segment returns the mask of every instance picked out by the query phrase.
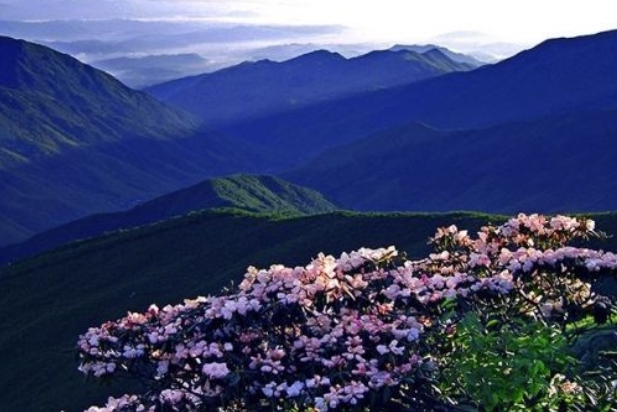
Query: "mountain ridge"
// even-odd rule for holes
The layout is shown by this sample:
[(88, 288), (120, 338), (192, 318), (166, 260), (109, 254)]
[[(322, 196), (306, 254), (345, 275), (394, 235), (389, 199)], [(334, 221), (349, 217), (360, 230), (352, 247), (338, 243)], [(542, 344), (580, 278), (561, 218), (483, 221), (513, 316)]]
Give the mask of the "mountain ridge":
[(317, 192), (310, 189), (295, 185), (273, 176), (233, 175), (228, 177), (209, 179), (187, 188), (181, 189), (150, 200), (125, 211), (93, 215), (44, 231), (21, 243), (0, 248), (0, 267), (7, 263), (24, 258), (67, 243), (100, 235), (104, 233), (138, 227), (192, 212), (207, 210), (228, 209), (242, 210), (248, 212), (293, 215), (315, 214), (333, 211), (339, 209)]
[(393, 51), (404, 50), (409, 50), (414, 51), (420, 53), (425, 53), (429, 51), (434, 49), (439, 51), (443, 53), (447, 56), (452, 60), (461, 63), (465, 63), (474, 65), (479, 66), (489, 64), (489, 62), (482, 61), (470, 55), (461, 53), (455, 52), (445, 47), (434, 44), (414, 45), (395, 44), (395, 45), (388, 49)]
[(456, 70), (472, 70), (472, 65), (454, 62), (446, 56), (424, 56), (420, 53), (404, 50), (398, 52), (383, 50), (348, 59), (337, 53), (324, 50), (318, 50), (281, 62), (266, 60), (246, 62), (211, 73), (180, 79), (149, 87), (144, 90), (165, 102), (192, 113), (211, 126), (216, 127), (237, 121), (265, 115), (293, 107), (301, 107), (317, 102), (364, 91), (390, 87), (416, 81)]
[[(297, 170), (282, 174), (283, 178), (314, 188), (343, 206), (357, 210), (407, 210), (440, 212), (457, 209), (478, 210), (494, 213), (542, 212), (546, 213), (597, 212), (617, 209), (617, 173), (610, 166), (617, 152), (614, 140), (617, 135), (617, 109), (577, 112), (530, 121), (498, 125), (489, 128), (454, 131), (442, 130), (416, 123), (384, 131), (326, 151)], [(365, 168), (365, 164), (378, 164), (379, 168)]]
[(158, 102), (142, 92), (131, 90), (111, 76), (82, 63), (70, 56), (33, 43), (0, 36), (0, 51), (3, 57), (0, 67), (0, 103), (4, 133), (0, 135), (2, 145), (11, 144), (10, 150), (28, 159), (32, 152), (46, 156), (61, 151), (62, 147), (69, 147), (113, 141), (124, 135), (162, 139), (167, 139), (189, 134), (196, 130), (197, 121), (188, 115)]
[(496, 64), (483, 66), (471, 71), (449, 73), (409, 84), (315, 104), (308, 107), (292, 109), (271, 116), (235, 124), (221, 129), (231, 135), (264, 145), (279, 147), (283, 156), (293, 159), (291, 163), (306, 160), (326, 148), (331, 148), (371, 134), (416, 122), (424, 123), (437, 128), (453, 130), (484, 128), (506, 123), (531, 120), (570, 112), (617, 107), (617, 30), (593, 35), (547, 42)]

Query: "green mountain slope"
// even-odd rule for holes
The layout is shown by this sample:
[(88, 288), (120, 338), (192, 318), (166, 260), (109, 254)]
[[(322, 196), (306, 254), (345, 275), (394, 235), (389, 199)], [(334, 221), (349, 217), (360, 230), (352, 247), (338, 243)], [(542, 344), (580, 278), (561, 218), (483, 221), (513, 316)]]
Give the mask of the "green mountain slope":
[(191, 116), (158, 102), (146, 94), (129, 89), (109, 75), (81, 63), (75, 59), (42, 46), (0, 36), (0, 171), (0, 246), (20, 241), (38, 232), (90, 214), (125, 209), (142, 201), (198, 182), (210, 176), (253, 170), (260, 159), (244, 143), (240, 145), (219, 134), (201, 130)]
[(2, 127), (0, 135), (0, 170), (4, 170), (22, 163), (30, 163), (40, 158), (58, 155), (67, 149), (112, 142), (129, 137), (139, 137), (151, 139), (166, 139), (188, 134), (195, 128), (195, 121), (187, 115), (163, 105), (143, 93), (129, 89), (110, 75), (83, 64), (71, 57), (39, 45), (0, 36), (0, 123)]
[(261, 213), (276, 213), (288, 215), (314, 214), (334, 211), (338, 208), (328, 201), (318, 192), (292, 184), (276, 177), (243, 175), (235, 175), (229, 177), (210, 179), (185, 189), (179, 190), (149, 201), (123, 212), (110, 213), (93, 215), (43, 232), (24, 242), (18, 244), (0, 248), (0, 265), (53, 248), (68, 242), (94, 236), (111, 231), (139, 226), (195, 211), (219, 208), (226, 208)]

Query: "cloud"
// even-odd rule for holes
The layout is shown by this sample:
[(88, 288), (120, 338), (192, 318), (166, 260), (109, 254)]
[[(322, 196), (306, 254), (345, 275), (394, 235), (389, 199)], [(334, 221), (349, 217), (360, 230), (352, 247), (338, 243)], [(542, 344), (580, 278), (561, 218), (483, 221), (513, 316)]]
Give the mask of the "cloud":
[(302, 26), (280, 25), (258, 25), (242, 24), (178, 17), (169, 19), (68, 20), (36, 22), (14, 22), (0, 21), (0, 33), (13, 37), (21, 38), (46, 45), (62, 52), (73, 55), (86, 62), (123, 56), (142, 56), (148, 54), (200, 53), (207, 57), (212, 56), (219, 62), (235, 63), (253, 57), (247, 50), (260, 48), (268, 45), (295, 42), (309, 43), (344, 34), (345, 27), (326, 25), (306, 25)]
[(2, 20), (47, 20), (98, 19), (103, 15), (107, 18), (153, 20), (209, 19), (213, 21), (260, 25), (286, 24), (293, 25), (340, 25), (355, 29), (353, 39), (348, 37), (347, 42), (379, 41), (384, 42), (418, 42), (441, 33), (456, 30), (480, 30), (496, 35), (502, 40), (521, 43), (534, 43), (549, 37), (583, 34), (614, 28), (614, 0), (597, 0), (592, 8), (585, 2), (561, 2), (557, 8), (552, 2), (538, 2), (534, 0), (520, 0), (516, 2), (496, 2), (492, 0), (426, 0), (414, 1), (386, 0), (362, 2), (354, 0), (0, 0), (0, 2), (12, 6), (2, 12)]
[(259, 15), (255, 12), (246, 10), (231, 10), (231, 11), (221, 14), (221, 16), (227, 17), (248, 18), (256, 17)]
[(442, 45), (456, 51), (473, 55), (485, 59), (487, 58), (502, 59), (509, 57), (533, 45), (530, 43), (522, 43), (504, 42), (493, 36), (485, 33), (473, 31), (457, 31), (442, 34), (429, 39), (429, 42)]

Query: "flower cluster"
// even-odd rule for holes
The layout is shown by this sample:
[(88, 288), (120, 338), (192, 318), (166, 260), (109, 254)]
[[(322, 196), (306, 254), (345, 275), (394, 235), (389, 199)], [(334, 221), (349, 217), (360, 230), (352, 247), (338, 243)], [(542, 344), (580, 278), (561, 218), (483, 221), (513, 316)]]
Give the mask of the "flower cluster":
[[(474, 239), (454, 226), (440, 229), (432, 240), (436, 251), (423, 261), (400, 260), (396, 248), (362, 249), (338, 257), (320, 255), (306, 266), (291, 268), (275, 264), (268, 269), (249, 268), (237, 291), (212, 297), (202, 297), (160, 309), (153, 304), (144, 314), (130, 313), (120, 320), (89, 329), (79, 340), (80, 371), (103, 379), (126, 373), (150, 378), (154, 390), (143, 396), (128, 395), (119, 399), (111, 398), (105, 408), (90, 408), (91, 411), (159, 410), (166, 405), (173, 410), (203, 410), (220, 406), (249, 409), (287, 407), (323, 411), (334, 409), (372, 406), (377, 402), (388, 402), (392, 393), (417, 393), (426, 390), (437, 376), (438, 356), (426, 345), (427, 337), (444, 335), (452, 331), (452, 320), (443, 321), (442, 302), (479, 302), (505, 296), (515, 296), (528, 302), (526, 312), (548, 317), (574, 302), (581, 306), (594, 300), (589, 287), (573, 275), (581, 271), (596, 272), (617, 269), (617, 255), (567, 246), (569, 240), (594, 234), (594, 222), (559, 216), (551, 219), (536, 215), (520, 215), (499, 227), (485, 226)], [(557, 297), (550, 277), (565, 279)], [(531, 279), (535, 286), (526, 285)]]

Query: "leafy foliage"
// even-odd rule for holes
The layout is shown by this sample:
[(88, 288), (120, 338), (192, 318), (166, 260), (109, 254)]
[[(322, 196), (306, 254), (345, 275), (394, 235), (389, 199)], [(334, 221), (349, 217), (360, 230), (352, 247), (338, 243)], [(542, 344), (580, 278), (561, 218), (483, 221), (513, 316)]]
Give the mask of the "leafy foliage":
[(456, 333), (453, 338), (452, 361), (444, 371), (443, 380), (444, 392), (451, 395), (467, 397), (487, 410), (548, 410), (558, 408), (562, 400), (554, 396), (556, 389), (552, 383), (555, 371), (565, 371), (570, 366), (575, 364), (575, 359), (568, 355), (566, 348), (567, 342), (557, 328), (534, 322), (530, 323), (521, 321), (504, 324), (495, 319), (484, 324), (477, 313), (469, 313), (457, 326)]

